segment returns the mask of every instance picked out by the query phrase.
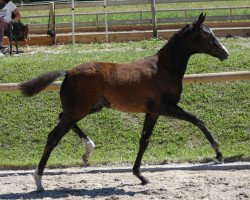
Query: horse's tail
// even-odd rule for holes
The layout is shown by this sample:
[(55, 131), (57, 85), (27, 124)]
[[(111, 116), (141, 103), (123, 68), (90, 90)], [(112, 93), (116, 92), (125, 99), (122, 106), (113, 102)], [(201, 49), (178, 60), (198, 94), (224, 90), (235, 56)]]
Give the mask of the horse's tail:
[(47, 87), (54, 81), (58, 78), (67, 74), (67, 71), (53, 71), (55, 72), (50, 72), (39, 76), (39, 77), (29, 80), (20, 84), (19, 87), (19, 88), (23, 94), (23, 95), (28, 96), (32, 96), (39, 93), (40, 92)]

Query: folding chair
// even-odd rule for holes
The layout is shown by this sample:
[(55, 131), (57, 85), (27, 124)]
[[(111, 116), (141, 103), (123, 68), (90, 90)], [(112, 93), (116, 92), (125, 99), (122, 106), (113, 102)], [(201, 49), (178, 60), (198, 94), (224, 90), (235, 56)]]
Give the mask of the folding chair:
[[(16, 49), (16, 54), (20, 53), (19, 52), (18, 45), (18, 41), (25, 41), (28, 37), (28, 25), (24, 25), (22, 24), (23, 27), (22, 28), (23, 30), (20, 30), (16, 28), (14, 23), (10, 23), (9, 26), (7, 34), (6, 34), (9, 39), (9, 44), (10, 56), (12, 53), (13, 45), (12, 43), (14, 40)], [(18, 21), (17, 23), (19, 23)], [(22, 31), (22, 33), (20, 32)]]

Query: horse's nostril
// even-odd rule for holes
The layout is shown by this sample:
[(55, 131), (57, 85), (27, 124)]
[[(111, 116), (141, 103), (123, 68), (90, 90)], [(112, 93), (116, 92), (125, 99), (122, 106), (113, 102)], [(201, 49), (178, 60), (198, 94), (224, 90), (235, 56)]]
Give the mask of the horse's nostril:
[(227, 59), (229, 55), (228, 51), (225, 51), (225, 56)]
[(224, 52), (224, 53), (220, 58), (221, 62), (222, 61), (228, 58), (229, 54), (228, 52)]

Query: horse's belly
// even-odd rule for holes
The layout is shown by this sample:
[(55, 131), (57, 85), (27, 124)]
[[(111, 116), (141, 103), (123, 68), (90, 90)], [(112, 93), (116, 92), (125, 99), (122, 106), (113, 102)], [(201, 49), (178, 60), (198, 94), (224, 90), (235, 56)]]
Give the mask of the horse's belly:
[(104, 90), (104, 94), (105, 98), (109, 101), (110, 105), (110, 107), (121, 111), (127, 112), (131, 112), (142, 113), (147, 112), (147, 108), (149, 101), (151, 101), (157, 99), (159, 93), (157, 89), (154, 85), (144, 81), (145, 82), (139, 82), (126, 84), (114, 85), (106, 85), (105, 89)]
[(146, 110), (148, 98), (147, 98), (140, 96), (135, 95), (137, 94), (131, 95), (126, 95), (126, 93), (118, 95), (115, 95), (118, 93), (112, 93), (112, 95), (108, 96), (110, 95), (106, 96), (106, 97), (110, 104), (110, 107), (117, 110), (125, 112), (134, 112), (139, 113), (146, 112)]
[(117, 110), (125, 112), (139, 113), (143, 113), (146, 112), (146, 107), (142, 105), (138, 105), (132, 104), (134, 105), (129, 104), (113, 103), (112, 103), (110, 107), (116, 110)]

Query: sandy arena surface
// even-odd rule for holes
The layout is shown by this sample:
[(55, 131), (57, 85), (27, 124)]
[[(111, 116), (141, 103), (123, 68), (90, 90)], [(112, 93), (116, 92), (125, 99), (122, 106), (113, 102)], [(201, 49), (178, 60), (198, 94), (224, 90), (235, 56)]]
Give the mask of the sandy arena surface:
[(168, 199), (172, 200), (176, 199), (191, 200), (199, 199), (210, 200), (241, 200), (250, 199), (250, 162), (240, 162), (228, 164), (197, 164), (193, 165), (189, 164), (182, 164), (158, 165), (154, 166), (148, 165), (142, 167), (143, 174), (150, 180), (149, 184), (145, 186), (140, 185), (140, 181), (136, 177), (132, 175), (131, 170), (132, 167), (112, 166), (59, 169), (45, 169), (45, 173), (43, 177), (43, 183), (46, 191), (39, 193), (35, 191), (36, 187), (32, 176), (33, 170), (0, 171), (0, 199), (87, 199), (110, 200), (125, 200), (130, 199), (134, 200), (161, 199)]

